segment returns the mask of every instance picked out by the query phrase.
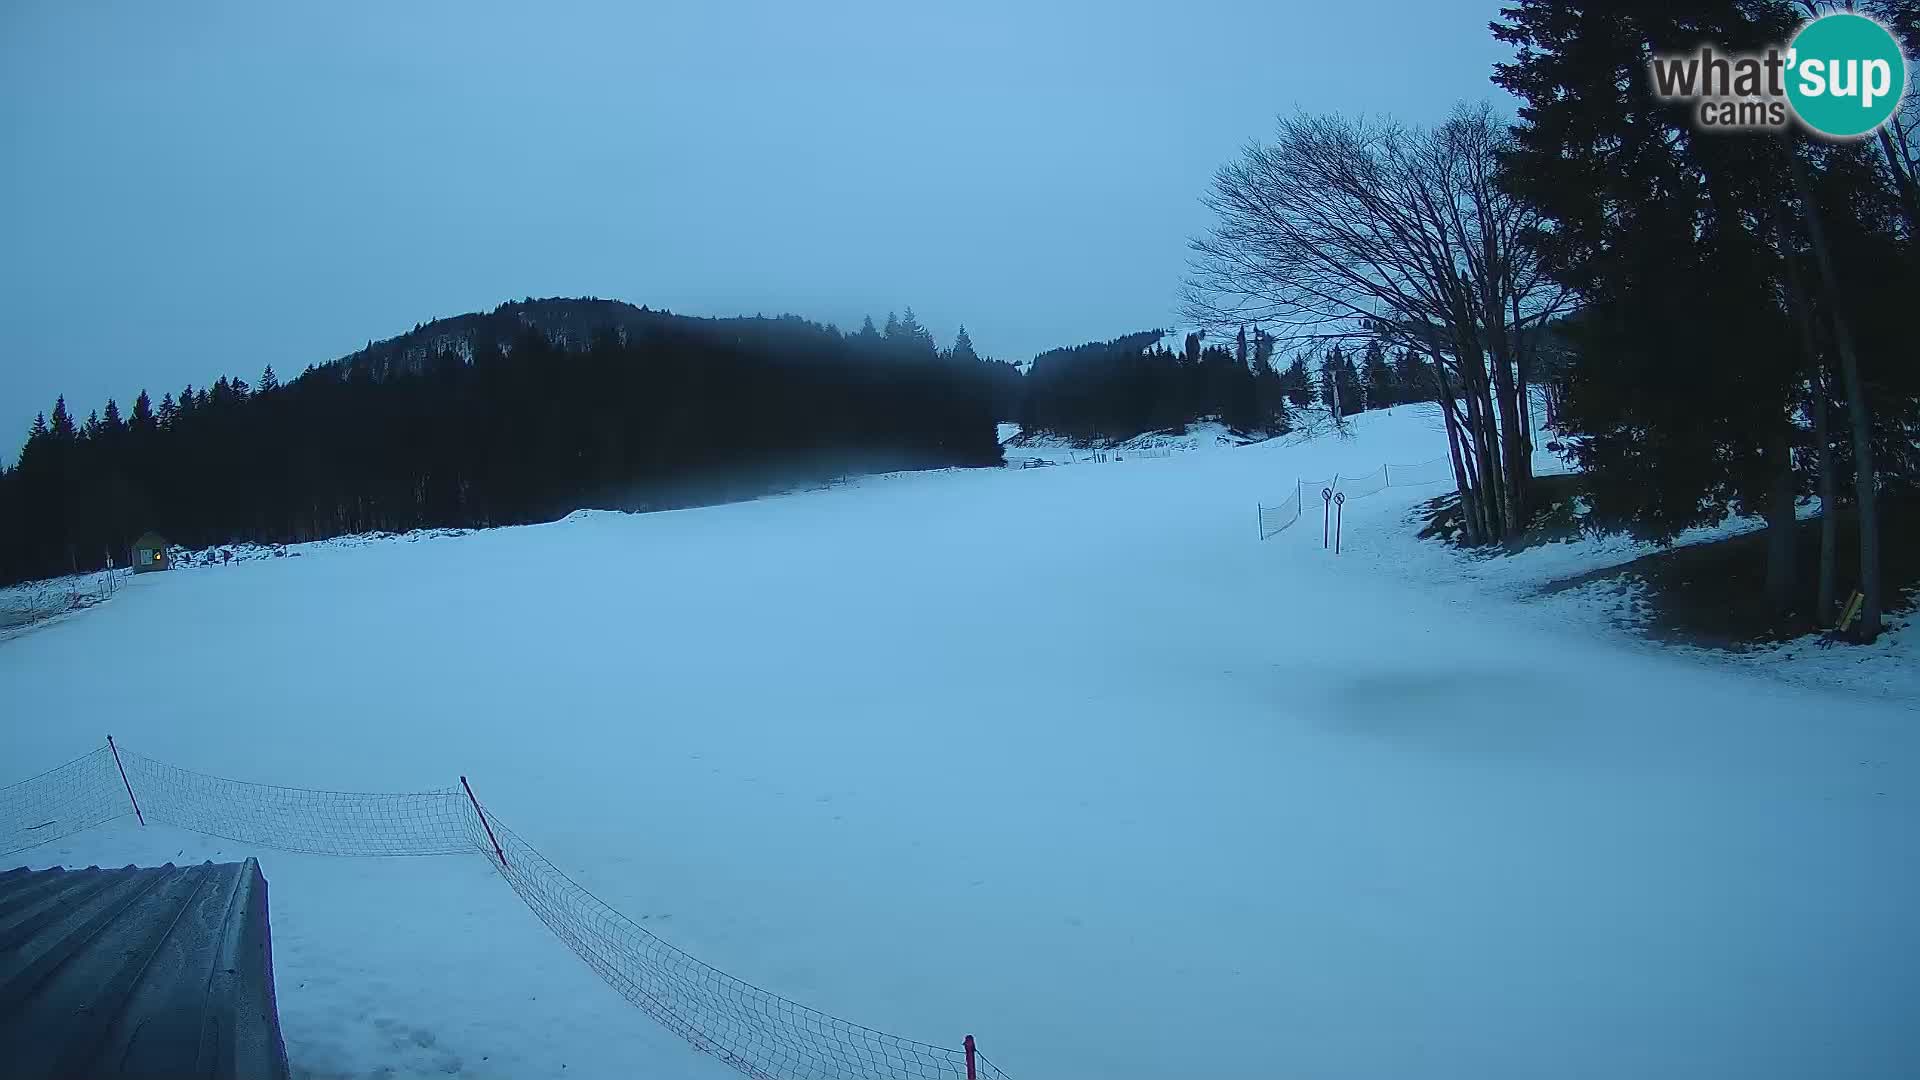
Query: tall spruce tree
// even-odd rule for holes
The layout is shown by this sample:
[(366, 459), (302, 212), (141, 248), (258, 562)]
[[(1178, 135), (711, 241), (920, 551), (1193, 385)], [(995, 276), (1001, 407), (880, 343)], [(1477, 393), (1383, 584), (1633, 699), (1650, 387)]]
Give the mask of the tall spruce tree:
[(1395, 392), (1399, 402), (1433, 401), (1435, 397), (1434, 382), (1429, 366), (1411, 349), (1402, 348), (1396, 352), (1393, 363)]
[(1398, 403), (1398, 391), (1393, 371), (1387, 361), (1385, 345), (1377, 338), (1370, 338), (1363, 355), (1361, 377), (1366, 407), (1370, 409), (1386, 408)]
[(980, 359), (963, 324), (959, 329), (950, 354), (954, 360), (962, 362), (976, 362)]
[(1506, 184), (1554, 226), (1538, 237), (1554, 276), (1584, 297), (1585, 309), (1572, 326), (1566, 422), (1585, 435), (1576, 452), (1588, 475), (1595, 512), (1664, 540), (1741, 508), (1765, 514), (1771, 528), (1767, 591), (1783, 609), (1793, 593), (1793, 415), (1798, 377), (1789, 320), (1777, 299), (1778, 253), (1767, 239), (1763, 209), (1791, 195), (1776, 138), (1698, 136), (1686, 105), (1655, 99), (1645, 66), (1648, 53), (1685, 52), (1706, 40), (1737, 54), (1788, 38), (1795, 19), (1787, 4), (1714, 0), (1682, 10), (1657, 0), (1573, 3), (1522, 0), (1504, 9), (1494, 35), (1518, 48), (1516, 61), (1496, 66), (1495, 81), (1524, 101)]
[(1314, 388), (1313, 381), (1305, 356), (1296, 354), (1282, 375), (1282, 379), (1289, 404), (1296, 410), (1309, 408), (1314, 402)]

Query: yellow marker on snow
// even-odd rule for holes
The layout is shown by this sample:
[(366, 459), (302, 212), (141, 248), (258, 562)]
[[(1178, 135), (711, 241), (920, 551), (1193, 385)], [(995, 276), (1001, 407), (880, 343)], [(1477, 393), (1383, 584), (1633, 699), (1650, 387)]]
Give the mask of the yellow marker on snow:
[(1836, 630), (1844, 633), (1859, 616), (1864, 603), (1864, 596), (1862, 592), (1856, 590), (1850, 594), (1849, 600), (1837, 625)]

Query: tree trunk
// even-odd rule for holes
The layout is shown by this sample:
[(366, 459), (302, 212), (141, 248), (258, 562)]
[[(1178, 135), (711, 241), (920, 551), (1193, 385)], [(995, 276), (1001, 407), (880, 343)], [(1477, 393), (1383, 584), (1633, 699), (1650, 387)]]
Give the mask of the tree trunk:
[(1493, 372), (1493, 384), (1500, 426), (1499, 441), (1502, 449), (1504, 513), (1507, 528), (1516, 533), (1524, 530), (1525, 476), (1525, 427), (1522, 415), (1517, 408), (1516, 389), (1507, 349), (1503, 347), (1496, 350), (1489, 358)]
[(1517, 295), (1512, 298), (1512, 324), (1515, 328), (1513, 351), (1515, 364), (1516, 394), (1523, 421), (1521, 432), (1521, 457), (1510, 466), (1520, 477), (1520, 513), (1530, 514), (1531, 490), (1533, 481), (1532, 458), (1535, 451), (1534, 430), (1530, 398), (1531, 376), (1531, 350), (1523, 346), (1519, 329), (1520, 300)]
[(1790, 448), (1790, 424), (1783, 414), (1768, 438), (1765, 451), (1769, 477), (1766, 517), (1768, 531), (1765, 588), (1770, 604), (1776, 613), (1785, 614), (1791, 610), (1795, 583), (1795, 487)]
[(1859, 636), (1864, 641), (1874, 640), (1882, 630), (1883, 606), (1875, 473), (1871, 441), (1871, 419), (1849, 321), (1825, 240), (1824, 228), (1799, 156), (1789, 148), (1788, 160), (1823, 287), (1828, 295), (1835, 346), (1839, 355), (1843, 389), (1847, 397), (1855, 470), (1854, 476), (1860, 547), (1860, 591), (1863, 595)]
[(1824, 379), (1816, 366), (1812, 377), (1810, 407), (1817, 446), (1819, 496), (1821, 500), (1820, 544), (1816, 606), (1817, 610), (1816, 621), (1823, 625), (1834, 617), (1836, 565), (1837, 521), (1836, 491), (1837, 487), (1828, 418), (1828, 396)]
[(1824, 626), (1834, 617), (1837, 528), (1836, 480), (1829, 426), (1827, 382), (1813, 316), (1800, 275), (1797, 254), (1784, 210), (1777, 203), (1774, 209), (1775, 225), (1784, 266), (1786, 290), (1806, 361), (1808, 392), (1806, 407), (1815, 433), (1821, 518), (1815, 622)]
[(1434, 352), (1432, 366), (1437, 392), (1437, 401), (1441, 405), (1463, 521), (1469, 543), (1476, 546), (1483, 542), (1477, 496), (1471, 481), (1471, 473), (1463, 456), (1461, 425), (1456, 414), (1457, 400), (1446, 378), (1439, 354)]
[(1491, 414), (1499, 420), (1495, 438), (1500, 447), (1502, 516), (1506, 531), (1517, 534), (1525, 529), (1525, 429), (1524, 402), (1518, 398), (1514, 368), (1515, 352), (1518, 347), (1517, 330), (1508, 322), (1505, 303), (1491, 268), (1495, 262), (1493, 251), (1487, 253), (1489, 271), (1482, 281), (1480, 301), (1482, 323), (1486, 329), (1485, 363), (1490, 375)]
[(1453, 407), (1442, 407), (1449, 443), (1449, 450), (1455, 474), (1463, 523), (1468, 544), (1478, 546), (1487, 541), (1481, 502), (1481, 494), (1474, 483), (1463, 443), (1462, 425)]
[[(1485, 535), (1489, 542), (1504, 540), (1507, 535), (1504, 500), (1505, 492), (1500, 473), (1501, 462), (1497, 428), (1492, 416), (1492, 407), (1484, 369), (1474, 371), (1472, 381), (1476, 384), (1468, 394), (1468, 433), (1471, 437), (1478, 463), (1478, 483)], [(1463, 372), (1468, 369), (1468, 362), (1462, 361)]]
[(1499, 536), (1492, 524), (1493, 512), (1490, 502), (1493, 495), (1486, 485), (1486, 463), (1481, 455), (1483, 448), (1480, 437), (1476, 431), (1477, 421), (1476, 397), (1474, 392), (1462, 389), (1462, 397), (1465, 407), (1456, 411), (1455, 421), (1459, 429), (1462, 442), (1462, 456), (1469, 482), (1467, 490), (1472, 496), (1470, 507), (1473, 514), (1477, 543), (1489, 543)]

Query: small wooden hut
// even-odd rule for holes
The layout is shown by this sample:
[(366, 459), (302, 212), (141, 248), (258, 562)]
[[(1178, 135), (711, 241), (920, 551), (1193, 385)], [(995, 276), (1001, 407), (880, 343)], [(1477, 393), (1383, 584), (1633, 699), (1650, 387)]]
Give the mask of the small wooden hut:
[(168, 542), (156, 532), (148, 531), (135, 541), (133, 553), (133, 567), (135, 574), (170, 569), (167, 553)]

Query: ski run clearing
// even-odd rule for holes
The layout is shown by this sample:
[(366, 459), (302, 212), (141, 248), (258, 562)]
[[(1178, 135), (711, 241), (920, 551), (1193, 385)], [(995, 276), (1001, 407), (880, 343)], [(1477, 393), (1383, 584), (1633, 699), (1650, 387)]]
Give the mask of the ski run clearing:
[[(1633, 599), (1593, 589), (1528, 599), (1544, 580), (1638, 555), (1628, 542), (1589, 540), (1485, 559), (1416, 540), (1411, 510), (1446, 486), (1394, 487), (1344, 506), (1343, 554), (1322, 551), (1317, 491), (1299, 524), (1262, 543), (1254, 515), (1307, 480), (1435, 459), (1446, 443), (1430, 408), (1357, 417), (1354, 438), (1296, 436), (1244, 447), (1194, 436), (1169, 456), (1054, 467), (891, 475), (747, 503), (648, 515), (580, 513), (549, 525), (354, 544), (131, 578), (113, 599), (0, 641), (0, 783), (23, 778), (96, 747), (105, 735), (183, 768), (267, 783), (363, 791), (444, 788), (465, 773), (489, 808), (584, 885), (661, 936), (744, 980), (864, 1025), (948, 1046), (972, 1032), (997, 1065), (1026, 1080), (1206, 1077), (1419, 1078), (1890, 1078), (1920, 1075), (1919, 712), (1911, 629), (1868, 651), (1795, 646), (1738, 657), (1656, 648), (1611, 625)], [(260, 851), (126, 819), (12, 857), (38, 867), (259, 857), (270, 884), (279, 1003), (296, 1076), (715, 1077), (735, 1075), (630, 1007), (534, 918), (482, 858), (338, 859)]]

